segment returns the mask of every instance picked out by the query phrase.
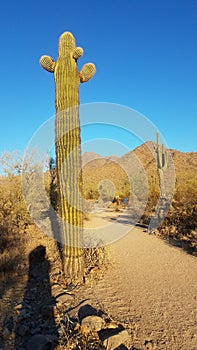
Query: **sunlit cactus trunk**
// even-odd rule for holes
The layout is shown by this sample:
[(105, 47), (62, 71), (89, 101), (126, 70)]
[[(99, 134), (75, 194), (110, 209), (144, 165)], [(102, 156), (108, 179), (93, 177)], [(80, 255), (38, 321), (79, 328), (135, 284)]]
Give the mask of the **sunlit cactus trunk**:
[(166, 193), (166, 185), (164, 179), (164, 175), (166, 168), (167, 170), (168, 162), (168, 154), (163, 144), (161, 146), (160, 143), (159, 134), (157, 131), (156, 136), (156, 144), (157, 162), (157, 168), (159, 173), (160, 187), (161, 196), (164, 197), (165, 197)]
[(43, 68), (50, 72), (54, 72), (54, 77), (56, 85), (56, 157), (57, 177), (63, 226), (63, 232), (64, 246), (63, 250), (64, 264), (64, 270), (67, 277), (72, 282), (77, 282), (81, 280), (83, 276), (83, 260), (81, 240), (83, 227), (81, 191), (82, 187), (81, 170), (81, 144), (80, 131), (79, 108), (79, 88), (80, 82), (86, 82), (95, 74), (95, 66), (90, 63), (84, 65), (79, 73), (77, 66), (77, 59), (83, 55), (83, 48), (76, 47), (73, 35), (69, 32), (65, 32), (60, 36), (59, 43), (58, 58), (56, 62), (50, 56), (42, 56), (40, 62)]
[(163, 143), (161, 146), (160, 143), (159, 138), (159, 134), (157, 131), (156, 136), (156, 144), (157, 160), (157, 165), (158, 169), (165, 170), (167, 166), (168, 162), (168, 155), (166, 150), (165, 149)]

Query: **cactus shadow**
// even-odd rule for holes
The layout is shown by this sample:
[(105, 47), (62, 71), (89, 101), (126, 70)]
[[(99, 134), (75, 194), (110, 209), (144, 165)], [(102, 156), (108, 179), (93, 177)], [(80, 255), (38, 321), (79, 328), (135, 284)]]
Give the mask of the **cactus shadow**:
[(51, 294), (51, 290), (49, 274), (50, 270), (50, 264), (46, 256), (46, 248), (41, 245), (32, 250), (29, 256), (29, 266), (28, 279), (21, 308), (19, 306), (19, 312), (15, 328), (15, 340), (14, 349), (27, 348), (38, 348), (42, 345), (45, 349), (54, 349), (58, 344), (58, 333), (54, 316), (54, 306), (57, 304)]

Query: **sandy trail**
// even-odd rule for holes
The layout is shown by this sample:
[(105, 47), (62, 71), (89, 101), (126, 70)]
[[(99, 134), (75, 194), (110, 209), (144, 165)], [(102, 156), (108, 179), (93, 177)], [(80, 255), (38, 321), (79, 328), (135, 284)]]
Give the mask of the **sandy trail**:
[[(189, 255), (175, 247), (170, 246), (160, 239), (152, 235), (149, 235), (140, 228), (134, 228), (123, 238), (110, 245), (112, 255), (114, 263), (112, 267), (106, 271), (104, 277), (88, 288), (85, 292), (85, 297), (90, 299), (91, 304), (97, 303), (101, 305), (109, 314), (114, 319), (121, 323), (128, 324), (133, 335), (135, 349), (197, 350), (197, 261), (195, 257)], [(98, 224), (103, 224), (105, 220), (101, 213), (96, 219), (92, 218), (88, 224), (90, 227), (93, 219)]]

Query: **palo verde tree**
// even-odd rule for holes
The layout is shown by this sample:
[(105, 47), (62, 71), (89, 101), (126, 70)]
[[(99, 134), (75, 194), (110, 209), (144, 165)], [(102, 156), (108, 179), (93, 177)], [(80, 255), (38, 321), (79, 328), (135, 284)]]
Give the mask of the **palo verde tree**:
[(63, 246), (64, 270), (66, 275), (73, 283), (81, 280), (83, 273), (83, 253), (81, 243), (83, 226), (82, 215), (82, 202), (81, 195), (82, 191), (81, 166), (81, 144), (80, 131), (79, 108), (79, 87), (80, 83), (86, 82), (94, 76), (96, 70), (94, 64), (90, 63), (84, 65), (78, 72), (77, 61), (83, 54), (83, 49), (80, 47), (76, 47), (74, 36), (69, 32), (65, 32), (60, 36), (59, 41), (58, 57), (56, 62), (49, 56), (42, 56), (40, 60), (41, 66), (46, 70), (53, 73), (56, 86), (56, 120), (55, 124), (56, 138), (56, 159), (57, 179), (59, 194), (60, 207), (63, 226), (62, 225), (64, 248)]

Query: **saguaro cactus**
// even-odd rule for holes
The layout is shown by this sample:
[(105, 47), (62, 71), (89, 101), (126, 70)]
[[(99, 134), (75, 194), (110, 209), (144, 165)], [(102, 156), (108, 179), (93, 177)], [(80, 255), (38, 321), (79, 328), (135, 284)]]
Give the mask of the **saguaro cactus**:
[(158, 131), (156, 134), (156, 144), (157, 160), (157, 165), (158, 169), (165, 170), (167, 166), (168, 163), (168, 159), (167, 152), (165, 149), (163, 143), (161, 146), (160, 144), (159, 135)]
[(63, 225), (63, 230), (64, 246), (63, 250), (64, 262), (64, 270), (67, 277), (73, 282), (79, 281), (83, 274), (83, 263), (81, 243), (82, 227), (83, 229), (82, 214), (81, 187), (82, 187), (81, 172), (81, 145), (80, 132), (79, 109), (79, 88), (80, 82), (86, 82), (94, 76), (95, 72), (95, 66), (91, 63), (85, 64), (82, 69), (78, 72), (77, 61), (83, 54), (83, 49), (76, 46), (74, 36), (69, 32), (64, 32), (59, 39), (59, 43), (58, 58), (56, 62), (49, 56), (42, 56), (40, 60), (41, 66), (48, 71), (54, 73), (54, 77), (56, 86), (56, 152), (57, 176), (61, 209), (61, 214)]

